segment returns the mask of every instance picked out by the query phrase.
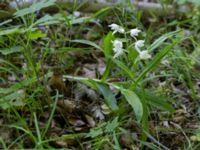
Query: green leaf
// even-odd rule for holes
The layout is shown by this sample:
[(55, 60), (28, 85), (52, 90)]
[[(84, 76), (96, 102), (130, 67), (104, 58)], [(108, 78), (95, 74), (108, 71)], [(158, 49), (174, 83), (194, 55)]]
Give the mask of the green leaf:
[(19, 90), (21, 88), (25, 88), (25, 87), (30, 85), (35, 82), (36, 82), (36, 78), (29, 78), (31, 79), (27, 79), (20, 82), (18, 82), (12, 85), (11, 87), (7, 88), (0, 88), (0, 94), (8, 94), (15, 91)]
[(112, 47), (112, 42), (114, 39), (114, 35), (113, 37), (112, 32), (109, 32), (106, 36), (103, 41), (104, 43), (104, 47), (103, 51), (106, 58), (110, 57), (111, 55), (112, 57), (112, 49), (113, 45)]
[(112, 7), (105, 7), (107, 8), (103, 8), (98, 11), (93, 15), (92, 14), (92, 18), (100, 18), (98, 17), (103, 16), (107, 15), (108, 12), (112, 10)]
[(59, 23), (60, 21), (59, 22), (60, 16), (58, 18), (58, 15), (55, 17), (54, 18), (55, 14), (53, 17), (49, 15), (46, 15), (42, 17), (36, 21), (33, 25), (49, 25)]
[(39, 38), (43, 38), (47, 36), (46, 35), (44, 32), (43, 34), (41, 30), (35, 30), (37, 31), (33, 31), (29, 33), (29, 37), (31, 40), (35, 40)]
[(96, 83), (97, 86), (99, 90), (103, 95), (106, 102), (109, 107), (114, 111), (118, 109), (117, 103), (116, 99), (114, 95), (110, 89), (109, 86), (105, 85), (107, 84), (100, 83)]
[(6, 20), (0, 23), (0, 26), (2, 26), (8, 23), (12, 22), (12, 19), (8, 19), (10, 20)]
[(33, 3), (30, 7), (19, 10), (15, 13), (14, 14), (15, 17), (21, 17), (28, 14), (33, 13), (47, 7), (51, 6), (55, 4), (56, 0), (42, 0), (39, 2)]
[(149, 90), (151, 89), (145, 89), (143, 92), (142, 90), (137, 88), (136, 91), (137, 95), (144, 98), (145, 100), (148, 104), (161, 109), (166, 111), (173, 112), (175, 111), (172, 105), (167, 102), (168, 99), (169, 98), (164, 95), (159, 93), (158, 95), (155, 91), (151, 90), (153, 89)]
[(135, 113), (137, 120), (140, 122), (143, 116), (143, 106), (139, 98), (133, 91), (126, 89), (121, 88), (120, 90), (121, 92), (124, 96), (127, 101), (132, 107)]
[(160, 46), (162, 44), (163, 44), (164, 41), (169, 38), (175, 35), (181, 31), (182, 30), (178, 30), (176, 31), (170, 32), (163, 35), (153, 42), (148, 48), (148, 50), (152, 51), (153, 50)]
[(95, 48), (101, 50), (99, 51), (103, 51), (103, 49), (95, 43), (87, 40), (71, 40), (71, 42), (74, 42), (84, 44), (89, 45)]
[(10, 48), (8, 48), (0, 49), (0, 53), (2, 53), (4, 55), (8, 55), (13, 53), (22, 52), (20, 51), (24, 48), (20, 46), (14, 46)]
[(134, 77), (134, 75), (132, 71), (121, 61), (119, 61), (115, 59), (113, 59), (114, 63), (119, 67), (128, 75), (130, 79), (133, 79)]
[(113, 137), (114, 145), (112, 145), (114, 150), (122, 150), (120, 146), (119, 141), (117, 137), (115, 132), (113, 132)]
[(8, 109), (9, 107), (13, 107), (24, 106), (25, 104), (23, 101), (24, 97), (25, 99), (25, 94), (24, 92), (22, 93), (18, 91), (14, 91), (14, 92), (2, 97), (1, 99), (0, 97), (0, 107), (4, 109)]
[(114, 117), (116, 118), (111, 122), (108, 123), (105, 128), (105, 132), (107, 133), (111, 133), (112, 132), (119, 126), (118, 117)]
[(85, 23), (91, 21), (91, 18), (89, 17), (81, 17), (79, 18), (72, 18), (70, 21), (70, 23), (71, 25)]
[(4, 35), (8, 35), (12, 34), (17, 33), (20, 31), (19, 27), (15, 27), (13, 28), (7, 29), (0, 31), (0, 36)]
[(93, 128), (95, 129), (90, 129), (90, 131), (87, 136), (90, 137), (94, 138), (98, 136), (103, 134), (103, 130), (100, 128), (97, 129)]

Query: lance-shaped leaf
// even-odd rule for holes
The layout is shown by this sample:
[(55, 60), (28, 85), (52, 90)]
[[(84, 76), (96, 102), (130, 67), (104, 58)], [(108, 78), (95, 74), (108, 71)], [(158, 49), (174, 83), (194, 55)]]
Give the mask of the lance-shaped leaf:
[(143, 107), (141, 102), (138, 96), (132, 91), (127, 89), (122, 89), (121, 87), (120, 91), (121, 89), (121, 92), (124, 96), (127, 101), (132, 107), (135, 113), (136, 117), (138, 121), (141, 121), (143, 114)]
[(110, 89), (109, 86), (102, 83), (98, 83), (96, 84), (100, 92), (102, 93), (107, 104), (111, 109), (115, 111), (116, 110), (118, 109), (117, 103), (116, 99), (114, 95)]

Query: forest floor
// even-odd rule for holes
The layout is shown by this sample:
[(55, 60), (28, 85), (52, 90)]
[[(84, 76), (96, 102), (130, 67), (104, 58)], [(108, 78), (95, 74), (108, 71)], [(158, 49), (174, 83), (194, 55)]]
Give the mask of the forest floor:
[(78, 6), (73, 6), (73, 11), (68, 11), (61, 9), (59, 11), (50, 13), (41, 11), (45, 7), (54, 5), (54, 0), (45, 1), (43, 0), (26, 8), (17, 10), (11, 18), (1, 19), (0, 26), (0, 149), (57, 149), (61, 148), (79, 150), (91, 149), (114, 150), (126, 149), (135, 150), (143, 149), (178, 150), (196, 150), (200, 149), (200, 109), (199, 105), (200, 95), (200, 58), (199, 31), (200, 15), (197, 3), (181, 3), (193, 9), (187, 13), (168, 13), (160, 15), (154, 12), (142, 11), (134, 8), (130, 3), (104, 8), (93, 13), (77, 11)]

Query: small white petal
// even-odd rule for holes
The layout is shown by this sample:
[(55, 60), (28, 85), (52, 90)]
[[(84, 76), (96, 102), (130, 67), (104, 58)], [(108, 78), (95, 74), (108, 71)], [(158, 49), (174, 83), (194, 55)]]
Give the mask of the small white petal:
[(135, 49), (136, 49), (139, 54), (140, 52), (140, 48), (144, 46), (144, 42), (146, 41), (143, 40), (139, 40), (135, 42)]
[(114, 58), (116, 58), (123, 54), (123, 49), (118, 49), (118, 50), (113, 57)]
[(112, 23), (114, 24), (109, 25), (109, 26), (112, 30), (116, 30), (114, 29), (119, 28), (119, 25)]
[(130, 35), (133, 37), (138, 36), (138, 34), (142, 31), (136, 28), (135, 29), (131, 29), (130, 31)]
[(113, 44), (113, 50), (115, 54), (114, 57), (115, 58), (123, 54), (123, 45), (122, 41), (116, 40), (112, 42)]
[(115, 32), (124, 33), (125, 32), (124, 28), (116, 24), (112, 24), (108, 26), (112, 29), (110, 30), (113, 30), (113, 34), (117, 33)]
[(168, 66), (170, 64), (168, 60), (165, 59), (161, 61), (161, 64)]
[(145, 51), (141, 51), (139, 54), (140, 59), (144, 60), (149, 59), (152, 57), (148, 52), (147, 50), (143, 50)]
[(146, 41), (143, 40), (139, 40), (135, 42), (135, 46), (139, 47), (140, 48), (144, 46), (144, 42)]
[(73, 14), (75, 17), (80, 17), (81, 13), (78, 11), (74, 11)]
[(120, 48), (120, 50), (123, 46), (123, 45), (122, 41), (118, 40), (115, 40), (111, 43), (113, 43), (113, 47), (116, 48)]

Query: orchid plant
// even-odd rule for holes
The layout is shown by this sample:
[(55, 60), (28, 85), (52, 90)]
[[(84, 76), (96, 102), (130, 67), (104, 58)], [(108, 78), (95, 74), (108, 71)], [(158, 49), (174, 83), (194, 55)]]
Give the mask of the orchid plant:
[[(138, 53), (140, 55), (138, 55), (141, 60), (146, 60), (151, 58), (152, 57), (151, 54), (149, 54), (148, 50), (142, 50), (142, 49), (144, 46), (145, 41), (143, 40), (138, 40), (137, 37), (141, 31), (137, 28), (131, 29), (131, 30), (127, 32), (126, 33), (124, 28), (118, 25), (113, 23), (114, 24), (109, 25), (109, 26), (113, 31), (113, 35), (117, 33), (123, 34), (130, 33), (131, 39), (132, 37), (135, 41), (136, 42), (132, 44), (135, 45), (135, 49)], [(117, 39), (116, 39), (111, 43), (113, 44), (113, 48), (114, 54), (113, 58), (116, 58), (122, 55), (123, 53), (124, 55), (125, 49), (123, 49), (123, 42), (121, 40)]]

